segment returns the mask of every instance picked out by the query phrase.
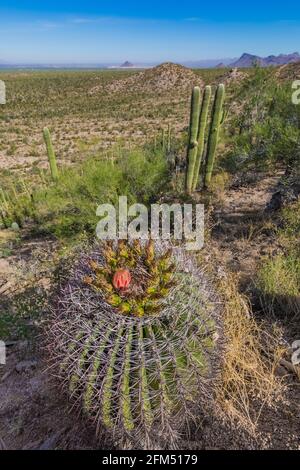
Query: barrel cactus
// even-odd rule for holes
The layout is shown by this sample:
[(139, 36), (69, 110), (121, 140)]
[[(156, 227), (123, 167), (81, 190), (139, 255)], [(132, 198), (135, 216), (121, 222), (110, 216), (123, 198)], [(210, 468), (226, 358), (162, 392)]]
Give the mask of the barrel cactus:
[(99, 242), (80, 256), (73, 264), (62, 282), (54, 304), (48, 338), (50, 355), (54, 363), (55, 371), (71, 400), (89, 420), (93, 422), (98, 433), (110, 431), (119, 442), (129, 442), (137, 448), (149, 448), (155, 441), (160, 446), (176, 447), (176, 443), (181, 431), (188, 428), (191, 419), (196, 418), (200, 410), (212, 403), (214, 378), (218, 369), (219, 359), (220, 327), (218, 306), (204, 272), (196, 265), (192, 257), (183, 250), (163, 243), (118, 241), (120, 242)]

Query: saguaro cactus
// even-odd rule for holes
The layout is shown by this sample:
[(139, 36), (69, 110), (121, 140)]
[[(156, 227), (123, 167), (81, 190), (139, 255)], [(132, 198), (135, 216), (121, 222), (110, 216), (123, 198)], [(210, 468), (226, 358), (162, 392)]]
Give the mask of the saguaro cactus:
[(168, 124), (168, 136), (167, 147), (167, 151), (170, 152), (171, 150), (171, 134), (172, 130), (170, 124)]
[[(121, 241), (117, 244), (96, 244), (90, 252), (83, 254), (71, 269), (68, 279), (61, 288), (49, 326), (49, 351), (56, 369), (55, 375), (60, 377), (72, 399), (87, 418), (93, 422), (98, 432), (102, 429), (110, 430), (119, 441), (130, 441), (139, 448), (147, 448), (159, 439), (159, 445), (173, 447), (181, 429), (188, 428), (189, 418), (195, 419), (199, 408), (203, 411), (212, 401), (213, 379), (219, 368), (218, 339), (220, 332), (219, 313), (210, 285), (205, 279), (205, 275), (184, 250), (159, 243), (142, 244), (137, 241), (130, 245)], [(131, 282), (125, 286), (113, 285), (114, 272), (126, 268), (131, 273)]]
[(205, 188), (208, 188), (210, 184), (216, 152), (219, 136), (220, 127), (223, 115), (223, 107), (225, 96), (225, 86), (222, 84), (220, 84), (217, 89), (215, 96), (212, 114), (212, 121), (209, 135), (208, 144), (204, 184)]
[(50, 133), (48, 128), (45, 127), (43, 131), (44, 140), (46, 145), (48, 158), (51, 174), (53, 181), (57, 181), (58, 179), (58, 171), (55, 153), (53, 147)]
[(191, 103), (190, 121), (187, 160), (186, 182), (185, 184), (187, 193), (191, 193), (192, 190), (194, 173), (196, 161), (198, 144), (197, 138), (199, 125), (200, 107), (201, 92), (199, 86), (193, 88)]
[(206, 86), (205, 89), (201, 109), (197, 139), (198, 144), (196, 161), (194, 170), (194, 174), (192, 187), (192, 191), (195, 191), (198, 181), (200, 168), (202, 161), (204, 149), (205, 137), (205, 133), (207, 125), (209, 106), (211, 98), (211, 92), (212, 94), (211, 86)]

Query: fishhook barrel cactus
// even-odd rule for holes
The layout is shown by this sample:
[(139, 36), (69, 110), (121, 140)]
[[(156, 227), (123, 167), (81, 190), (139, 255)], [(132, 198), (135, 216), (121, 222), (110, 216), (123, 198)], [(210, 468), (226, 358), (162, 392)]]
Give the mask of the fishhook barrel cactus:
[(131, 243), (121, 241), (115, 244), (103, 242), (97, 244), (75, 262), (59, 291), (49, 329), (49, 349), (58, 376), (71, 399), (95, 425), (97, 431), (110, 430), (116, 438), (129, 441), (138, 448), (148, 448), (155, 442), (162, 446), (174, 447), (180, 432), (199, 411), (199, 407), (206, 407), (212, 398), (212, 383), (218, 367), (219, 322), (217, 304), (204, 274), (189, 255), (181, 249), (159, 243), (148, 242), (142, 245), (139, 241)]

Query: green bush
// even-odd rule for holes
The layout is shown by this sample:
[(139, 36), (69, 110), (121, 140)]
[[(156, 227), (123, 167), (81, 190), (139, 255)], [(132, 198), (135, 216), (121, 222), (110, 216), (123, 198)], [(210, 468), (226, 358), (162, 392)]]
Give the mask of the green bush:
[(263, 308), (276, 315), (286, 316), (292, 318), (300, 314), (300, 202), (282, 211), (282, 219), (281, 221), (282, 227), (279, 231), (278, 236), (283, 249), (281, 254), (264, 261), (262, 266), (258, 273), (257, 285), (260, 293)]
[(272, 71), (257, 68), (254, 74), (244, 86), (238, 99), (242, 109), (231, 124), (233, 136), (233, 148), (227, 158), (228, 165), (233, 172), (238, 168), (252, 167), (264, 169), (276, 164), (293, 167), (300, 164), (300, 107), (292, 104), (292, 89), (290, 83), (279, 84)]
[(20, 198), (19, 202), (22, 212), (34, 218), (36, 228), (43, 230), (62, 238), (73, 237), (82, 232), (94, 233), (98, 220), (96, 209), (99, 204), (106, 203), (117, 204), (119, 195), (127, 196), (130, 204), (137, 202), (148, 204), (155, 200), (166, 186), (169, 176), (167, 162), (161, 151), (134, 150), (124, 155), (120, 159), (113, 162), (94, 159), (89, 159), (79, 166), (62, 170), (58, 182), (47, 187), (33, 191), (32, 196)]

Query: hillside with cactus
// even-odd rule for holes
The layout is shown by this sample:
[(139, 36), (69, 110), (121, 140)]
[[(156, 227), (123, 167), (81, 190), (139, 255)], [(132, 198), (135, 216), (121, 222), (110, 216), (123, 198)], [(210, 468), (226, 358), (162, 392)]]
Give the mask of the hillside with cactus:
[(127, 79), (117, 81), (108, 86), (108, 90), (114, 92), (121, 92), (127, 90), (138, 92), (160, 92), (176, 90), (180, 91), (188, 89), (197, 84), (199, 85), (203, 84), (199, 76), (198, 76), (191, 70), (181, 65), (169, 63), (165, 63), (153, 68), (139, 73)]
[[(299, 302), (300, 296), (299, 241), (300, 107), (291, 102), (292, 83), (298, 74), (298, 64), (269, 68), (191, 70), (175, 64), (166, 63), (148, 70), (8, 72), (0, 74), (8, 85), (8, 103), (0, 109), (0, 336), (7, 344), (7, 367), (0, 366), (0, 447), (11, 449), (231, 449), (297, 449), (299, 445), (299, 370), (294, 343), (299, 337)], [(119, 196), (126, 196), (129, 204), (143, 204), (147, 209), (156, 204), (203, 204), (205, 213), (204, 248), (189, 252), (184, 241), (175, 237), (176, 219), (171, 220), (171, 240), (97, 240), (95, 235), (100, 216), (96, 211), (99, 204), (119, 205)]]

